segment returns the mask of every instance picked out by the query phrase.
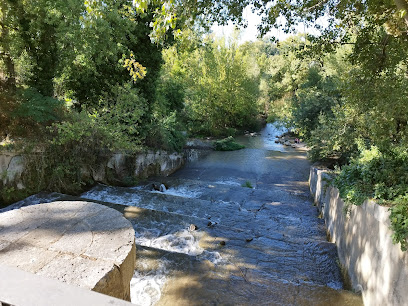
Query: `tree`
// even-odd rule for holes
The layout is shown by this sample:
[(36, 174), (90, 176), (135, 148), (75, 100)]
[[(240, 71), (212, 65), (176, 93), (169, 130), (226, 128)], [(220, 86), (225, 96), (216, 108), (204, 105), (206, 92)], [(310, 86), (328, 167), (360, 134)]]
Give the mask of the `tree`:
[(181, 45), (177, 51), (177, 45), (165, 51), (165, 64), (163, 73), (173, 79), (184, 88), (184, 102), (185, 106), (184, 113), (192, 131), (201, 134), (214, 134), (219, 135), (231, 133), (236, 129), (254, 128), (258, 111), (257, 103), (259, 92), (259, 69), (255, 59), (247, 50), (238, 47), (236, 41), (231, 41), (227, 44), (224, 40), (217, 41), (208, 37), (200, 44), (200, 38), (191, 33), (184, 33), (191, 38), (195, 37), (196, 42), (185, 45), (185, 40), (181, 39)]

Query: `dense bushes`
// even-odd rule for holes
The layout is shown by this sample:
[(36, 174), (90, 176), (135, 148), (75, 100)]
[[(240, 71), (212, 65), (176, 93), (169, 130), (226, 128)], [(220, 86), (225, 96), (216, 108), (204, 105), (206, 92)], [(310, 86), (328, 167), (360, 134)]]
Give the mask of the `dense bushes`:
[(381, 152), (377, 147), (374, 146), (368, 149), (362, 149), (359, 156), (352, 159), (348, 165), (343, 166), (334, 180), (334, 185), (339, 189), (341, 198), (350, 204), (360, 205), (367, 199), (374, 199), (380, 204), (391, 205), (391, 226), (394, 232), (393, 237), (394, 243), (400, 243), (403, 250), (407, 250), (408, 222), (408, 153), (405, 148), (392, 149)]

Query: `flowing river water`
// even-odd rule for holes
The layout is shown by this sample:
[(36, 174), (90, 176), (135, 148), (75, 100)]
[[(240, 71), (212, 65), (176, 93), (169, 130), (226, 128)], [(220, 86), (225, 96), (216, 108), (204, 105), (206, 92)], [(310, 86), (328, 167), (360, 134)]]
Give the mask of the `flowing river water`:
[[(238, 141), (247, 147), (243, 150), (228, 152), (212, 152), (188, 164), (168, 178), (156, 178), (139, 186), (126, 188), (98, 185), (80, 196), (85, 199), (140, 207), (129, 217), (135, 229), (137, 249), (137, 266), (131, 284), (131, 303), (141, 305), (362, 305), (361, 297), (343, 289), (344, 285), (337, 258), (336, 246), (327, 241), (324, 221), (318, 218), (318, 213), (310, 195), (307, 182), (310, 164), (307, 160), (305, 151), (275, 144), (275, 138), (281, 131), (268, 124), (258, 137), (241, 136)], [(152, 183), (167, 185), (167, 190), (163, 192), (152, 190)], [(50, 194), (43, 198), (32, 201), (52, 201), (57, 195)], [(28, 201), (18, 205), (28, 205)]]

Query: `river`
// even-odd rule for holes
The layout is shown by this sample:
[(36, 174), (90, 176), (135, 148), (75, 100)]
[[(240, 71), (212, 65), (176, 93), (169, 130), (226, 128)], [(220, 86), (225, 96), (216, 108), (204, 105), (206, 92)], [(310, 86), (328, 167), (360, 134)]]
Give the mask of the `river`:
[[(296, 149), (275, 143), (275, 136), (282, 132), (269, 123), (257, 137), (243, 136), (237, 140), (247, 147), (239, 151), (225, 152), (213, 151), (188, 164), (168, 178), (156, 178), (134, 187), (113, 187), (100, 184), (80, 196), (84, 199), (94, 200), (141, 207), (141, 212), (130, 219), (136, 232), (137, 256), (137, 266), (131, 284), (131, 301), (138, 305), (362, 305), (361, 297), (345, 290), (341, 271), (338, 265), (336, 245), (327, 241), (325, 223), (320, 217), (310, 195), (307, 182), (310, 164), (304, 150)], [(168, 186), (164, 192), (152, 190), (152, 184)], [(52, 193), (47, 200), (54, 200)]]
[[(242, 136), (237, 140), (247, 147), (243, 150), (228, 152), (212, 152), (190, 163), (169, 178), (157, 178), (146, 184), (132, 188), (117, 188), (99, 185), (82, 196), (86, 198), (139, 206), (148, 210), (134, 224), (138, 249), (137, 269), (131, 284), (132, 303), (143, 305), (362, 305), (361, 298), (345, 290), (340, 269), (338, 265), (336, 246), (327, 241), (325, 225), (312, 201), (308, 187), (309, 164), (304, 151), (274, 143), (280, 131), (269, 123), (258, 137)], [(163, 183), (169, 187), (165, 192), (151, 190), (152, 182), (158, 185)]]

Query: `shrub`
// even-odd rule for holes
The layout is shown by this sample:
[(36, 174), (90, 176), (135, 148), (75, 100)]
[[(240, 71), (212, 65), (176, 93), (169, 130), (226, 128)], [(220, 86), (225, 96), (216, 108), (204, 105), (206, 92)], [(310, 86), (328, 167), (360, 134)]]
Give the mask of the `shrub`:
[(26, 148), (26, 159), (27, 169), (23, 184), (34, 193), (43, 190), (58, 192), (75, 193), (79, 192), (88, 183), (92, 183), (84, 180), (83, 173), (84, 169), (97, 171), (96, 167), (101, 163), (101, 159), (107, 158), (108, 153), (119, 148), (122, 142), (121, 135), (116, 132), (111, 130), (96, 118), (91, 117), (84, 113), (72, 113), (69, 119), (59, 123), (55, 123), (48, 128), (48, 133), (44, 142), (40, 146), (34, 145)]
[(35, 89), (31, 88), (24, 89), (20, 88), (15, 92), (6, 89), (4, 90), (0, 87), (0, 120), (0, 131), (4, 134), (10, 134), (14, 137), (33, 137), (37, 138), (44, 133), (44, 128), (54, 122), (61, 120), (65, 111), (64, 102), (55, 98), (44, 96)]
[(149, 147), (171, 151), (175, 151), (180, 152), (183, 148), (185, 144), (186, 137), (182, 134), (181, 129), (181, 125), (177, 119), (176, 112), (172, 112), (169, 116), (160, 119), (155, 119), (148, 128), (148, 132), (145, 140), (145, 144)]
[(245, 146), (240, 144), (236, 142), (232, 136), (226, 138), (221, 140), (215, 141), (215, 150), (218, 151), (230, 151), (239, 150), (245, 148)]
[(380, 150), (378, 147), (373, 146), (368, 149), (360, 149), (361, 153), (358, 157), (351, 160), (350, 164), (342, 167), (337, 177), (333, 180), (333, 184), (339, 189), (341, 197), (349, 204), (361, 205), (367, 199), (374, 199), (380, 204), (390, 205), (391, 219), (391, 227), (394, 231), (393, 238), (394, 243), (401, 243), (401, 250), (406, 250), (408, 245), (406, 240), (408, 232), (408, 154), (406, 150), (398, 147)]

